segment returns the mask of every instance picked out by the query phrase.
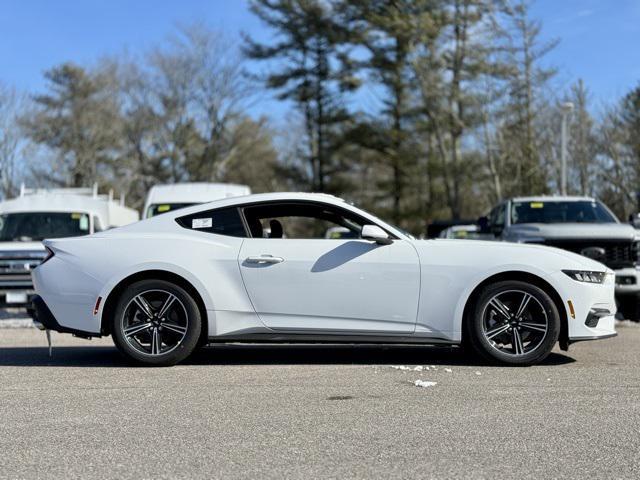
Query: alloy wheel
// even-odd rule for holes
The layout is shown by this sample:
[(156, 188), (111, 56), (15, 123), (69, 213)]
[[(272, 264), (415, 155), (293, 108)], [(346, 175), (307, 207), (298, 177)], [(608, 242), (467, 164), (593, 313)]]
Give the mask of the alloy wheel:
[(183, 341), (188, 332), (189, 320), (186, 308), (176, 295), (164, 290), (154, 289), (143, 291), (132, 298), (125, 308), (121, 321), (122, 334), (126, 342), (137, 351), (145, 355), (155, 356), (164, 355), (176, 349)]
[(482, 316), (482, 330), (485, 338), (491, 347), (504, 354), (515, 356), (527, 355), (537, 349), (543, 342), (549, 329), (549, 321), (547, 313), (541, 302), (533, 294), (520, 290), (507, 290), (494, 295), (485, 305)]

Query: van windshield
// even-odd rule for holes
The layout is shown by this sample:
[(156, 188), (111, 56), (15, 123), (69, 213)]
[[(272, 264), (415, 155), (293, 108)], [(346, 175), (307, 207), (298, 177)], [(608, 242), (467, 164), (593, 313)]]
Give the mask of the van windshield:
[(584, 200), (586, 201), (545, 201), (513, 202), (511, 210), (511, 224), (538, 223), (617, 223), (617, 220), (600, 202)]
[(160, 204), (151, 204), (148, 208), (146, 214), (146, 218), (150, 218), (157, 215), (171, 211), (179, 209), (188, 207), (197, 204), (195, 203), (164, 203)]
[(0, 241), (10, 242), (15, 241), (40, 241), (46, 238), (59, 238), (86, 235), (90, 233), (89, 217), (86, 213), (68, 212), (21, 212), (15, 213), (0, 214)]

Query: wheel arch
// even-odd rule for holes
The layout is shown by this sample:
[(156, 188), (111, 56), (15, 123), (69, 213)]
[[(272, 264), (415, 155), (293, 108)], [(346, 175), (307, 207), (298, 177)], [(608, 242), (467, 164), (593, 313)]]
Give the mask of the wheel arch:
[(486, 278), (476, 286), (466, 300), (463, 312), (461, 333), (463, 344), (467, 335), (467, 330), (468, 320), (473, 310), (475, 303), (481, 292), (487, 285), (501, 281), (514, 280), (526, 282), (534, 285), (540, 288), (550, 296), (557, 308), (560, 318), (560, 322), (561, 326), (559, 340), (560, 345), (563, 350), (568, 349), (568, 316), (566, 308), (562, 299), (556, 288), (543, 278), (530, 272), (514, 270), (497, 273)]
[(195, 286), (188, 280), (179, 274), (165, 270), (157, 269), (138, 271), (122, 279), (111, 289), (104, 302), (102, 310), (100, 330), (102, 335), (110, 335), (110, 320), (115, 311), (119, 299), (121, 295), (127, 287), (136, 282), (143, 280), (164, 280), (176, 284), (188, 292), (194, 299), (198, 307), (201, 316), (202, 326), (201, 339), (208, 337), (208, 317), (205, 303), (201, 294)]

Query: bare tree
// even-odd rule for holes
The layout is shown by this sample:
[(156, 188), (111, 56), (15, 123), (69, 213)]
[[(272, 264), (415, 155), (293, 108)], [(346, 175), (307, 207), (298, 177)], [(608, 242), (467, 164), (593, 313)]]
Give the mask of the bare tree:
[(17, 164), (24, 149), (25, 142), (18, 125), (18, 119), (21, 109), (24, 104), (24, 99), (13, 88), (0, 84), (0, 197), (4, 198), (8, 198), (12, 196), (16, 193), (16, 176)]
[(217, 181), (229, 161), (233, 147), (229, 132), (234, 125), (241, 122), (251, 91), (243, 72), (242, 59), (234, 44), (220, 33), (210, 29), (199, 23), (180, 26), (176, 35), (171, 37), (167, 46), (158, 47), (148, 57), (151, 88), (155, 96), (154, 111), (161, 121), (162, 135), (157, 139), (165, 151), (171, 167), (173, 181), (187, 180)]
[(570, 127), (570, 143), (569, 147), (571, 164), (569, 169), (576, 174), (569, 177), (576, 179), (571, 186), (573, 190), (583, 195), (593, 194), (595, 182), (595, 169), (597, 165), (597, 142), (594, 131), (594, 122), (589, 112), (589, 93), (582, 79), (579, 79), (571, 88), (570, 94), (567, 99), (575, 105), (575, 109)]

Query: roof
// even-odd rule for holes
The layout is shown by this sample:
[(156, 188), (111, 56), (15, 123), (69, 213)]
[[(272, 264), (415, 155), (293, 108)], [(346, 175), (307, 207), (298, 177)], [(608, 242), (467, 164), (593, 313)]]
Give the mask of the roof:
[(333, 195), (321, 193), (280, 192), (278, 193), (266, 193), (227, 198), (168, 212), (160, 215), (145, 219), (133, 225), (124, 228), (128, 231), (162, 232), (166, 230), (168, 224), (174, 224), (176, 218), (200, 212), (205, 212), (212, 209), (241, 205), (274, 201), (306, 201), (319, 202), (340, 207), (351, 211), (377, 224), (381, 224), (389, 231), (400, 238), (406, 237), (405, 233), (371, 214), (356, 207)]
[(204, 211), (213, 208), (217, 208), (229, 206), (272, 201), (322, 201), (329, 204), (342, 205), (346, 203), (343, 199), (329, 194), (319, 193), (287, 192), (276, 192), (274, 193), (265, 193), (223, 198), (216, 200), (168, 212), (154, 218), (159, 218), (163, 217), (170, 218), (174, 218), (183, 216), (193, 212)]
[(516, 197), (512, 198), (511, 201), (524, 202), (568, 202), (587, 201), (592, 202), (596, 200), (592, 197), (582, 196), (546, 196), (538, 196)]
[(115, 226), (124, 225), (138, 220), (139, 216), (137, 211), (120, 205), (114, 201), (99, 197), (95, 198), (90, 196), (61, 193), (42, 192), (28, 195), (5, 201), (0, 203), (0, 213), (41, 212), (70, 212), (87, 213), (101, 217), (103, 225)]
[(154, 203), (202, 203), (223, 198), (250, 194), (251, 192), (249, 187), (245, 185), (225, 183), (183, 183), (163, 185), (157, 185), (151, 188), (147, 196), (147, 205)]

